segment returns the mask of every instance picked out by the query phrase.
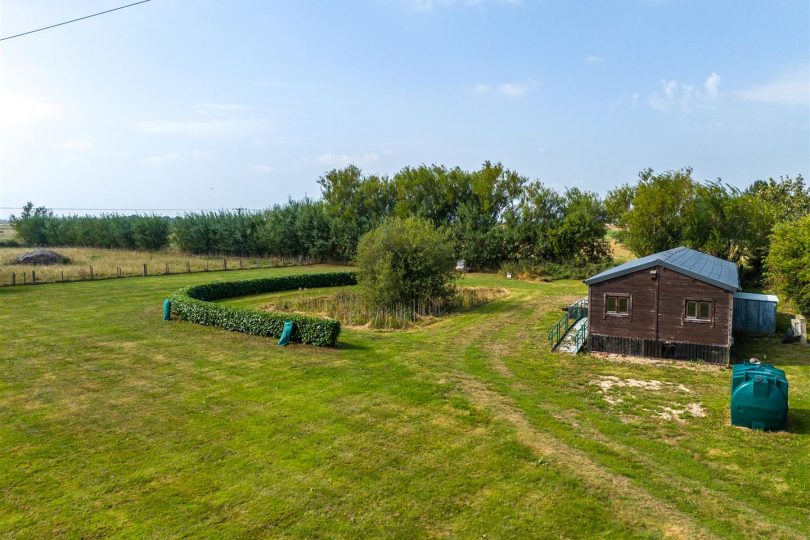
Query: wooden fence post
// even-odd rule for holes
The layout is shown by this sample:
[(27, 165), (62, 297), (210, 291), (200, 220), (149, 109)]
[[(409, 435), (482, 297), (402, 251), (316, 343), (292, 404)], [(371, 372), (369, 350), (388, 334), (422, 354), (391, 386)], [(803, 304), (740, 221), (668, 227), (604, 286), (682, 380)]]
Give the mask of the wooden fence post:
[(64, 270), (62, 270), (61, 273), (61, 280), (62, 282), (66, 281), (64, 279)]
[(187, 273), (191, 273), (190, 264), (190, 263), (188, 260), (186, 264), (187, 272)]
[(12, 272), (12, 285), (16, 285), (16, 273)]
[(91, 280), (94, 279), (94, 274), (92, 265), (89, 265), (90, 273), (90, 278)]
[(35, 284), (36, 282), (36, 276), (35, 271), (32, 270), (32, 284)]
[(146, 277), (147, 275), (147, 264), (143, 264), (143, 276)]
[(227, 270), (227, 259), (225, 258), (223, 258), (223, 269), (226, 270)]
[(243, 261), (240, 257), (239, 263), (240, 269), (243, 269)]
[(171, 273), (170, 272), (169, 264), (167, 263), (166, 262), (165, 273), (167, 274)]
[(24, 285), (28, 283), (27, 282), (26, 272), (23, 272), (23, 283)]

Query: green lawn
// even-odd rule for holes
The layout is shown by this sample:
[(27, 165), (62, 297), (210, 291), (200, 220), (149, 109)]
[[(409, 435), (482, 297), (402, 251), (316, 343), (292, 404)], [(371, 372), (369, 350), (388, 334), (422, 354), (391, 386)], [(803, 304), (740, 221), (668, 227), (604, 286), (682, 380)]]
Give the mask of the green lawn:
[[(206, 281), (328, 270), (316, 267), (153, 277), (0, 289), (0, 325), (0, 537), (319, 537), (323, 538), (524, 537), (744, 537), (801, 538), (810, 534), (810, 349), (763, 339), (741, 343), (740, 354), (763, 354), (786, 370), (790, 384), (790, 432), (762, 433), (728, 426), (728, 369), (684, 363), (634, 362), (547, 353), (545, 329), (559, 317), (562, 303), (585, 294), (580, 282), (528, 283), (481, 275), (467, 276), (468, 284), (510, 288), (510, 296), (415, 330), (396, 332), (345, 330), (336, 350), (299, 345), (278, 349), (272, 340), (161, 318), (162, 299), (179, 287)], [(244, 306), (268, 302), (265, 297), (239, 300)]]

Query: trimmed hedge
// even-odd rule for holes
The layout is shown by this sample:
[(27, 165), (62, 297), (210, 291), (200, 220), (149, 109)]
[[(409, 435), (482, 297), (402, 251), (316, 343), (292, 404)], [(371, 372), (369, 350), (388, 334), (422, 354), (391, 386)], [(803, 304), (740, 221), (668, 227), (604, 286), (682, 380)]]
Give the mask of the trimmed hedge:
[(220, 281), (182, 288), (171, 295), (172, 309), (179, 318), (204, 325), (218, 326), (228, 330), (263, 336), (280, 337), (285, 321), (290, 320), (294, 322), (292, 341), (322, 346), (334, 346), (340, 333), (340, 322), (333, 319), (291, 314), (267, 312), (235, 307), (211, 302), (218, 299), (305, 288), (315, 288), (352, 285), (356, 284), (355, 274), (350, 272), (336, 272), (334, 273), (306, 274), (239, 281)]

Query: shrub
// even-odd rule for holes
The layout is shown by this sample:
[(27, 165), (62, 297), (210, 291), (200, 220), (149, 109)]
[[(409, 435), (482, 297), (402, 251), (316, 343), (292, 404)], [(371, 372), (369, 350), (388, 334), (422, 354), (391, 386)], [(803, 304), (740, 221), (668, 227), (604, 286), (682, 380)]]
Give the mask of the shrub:
[(455, 269), (455, 259), (452, 248), (444, 233), (434, 227), (431, 222), (420, 218), (399, 219), (394, 217), (368, 233), (360, 239), (356, 261), (358, 268), (357, 278), (364, 299), (373, 307), (384, 307), (402, 303), (435, 301), (441, 299), (449, 299), (454, 293), (454, 282), (457, 276)]
[(336, 320), (302, 315), (267, 312), (241, 308), (210, 302), (218, 299), (264, 293), (307, 288), (353, 285), (356, 281), (355, 274), (348, 272), (310, 274), (265, 278), (241, 281), (229, 281), (215, 282), (189, 287), (176, 291), (170, 298), (173, 305), (173, 310), (179, 318), (200, 324), (221, 327), (228, 330), (263, 336), (280, 337), (285, 321), (290, 320), (295, 322), (292, 341), (322, 346), (334, 346), (340, 333), (340, 322)]

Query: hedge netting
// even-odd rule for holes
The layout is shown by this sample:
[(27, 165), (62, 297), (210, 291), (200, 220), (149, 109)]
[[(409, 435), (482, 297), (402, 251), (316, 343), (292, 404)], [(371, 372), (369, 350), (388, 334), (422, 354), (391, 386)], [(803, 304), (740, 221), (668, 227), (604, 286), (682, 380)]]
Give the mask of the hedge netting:
[(218, 299), (298, 289), (353, 285), (357, 282), (354, 273), (350, 272), (307, 274), (238, 281), (222, 281), (182, 288), (171, 295), (172, 308), (179, 318), (204, 325), (217, 326), (232, 331), (277, 338), (281, 336), (285, 321), (290, 320), (294, 322), (292, 341), (321, 346), (333, 346), (337, 341), (340, 331), (340, 322), (332, 319), (293, 314), (268, 312), (242, 308), (211, 302)]

